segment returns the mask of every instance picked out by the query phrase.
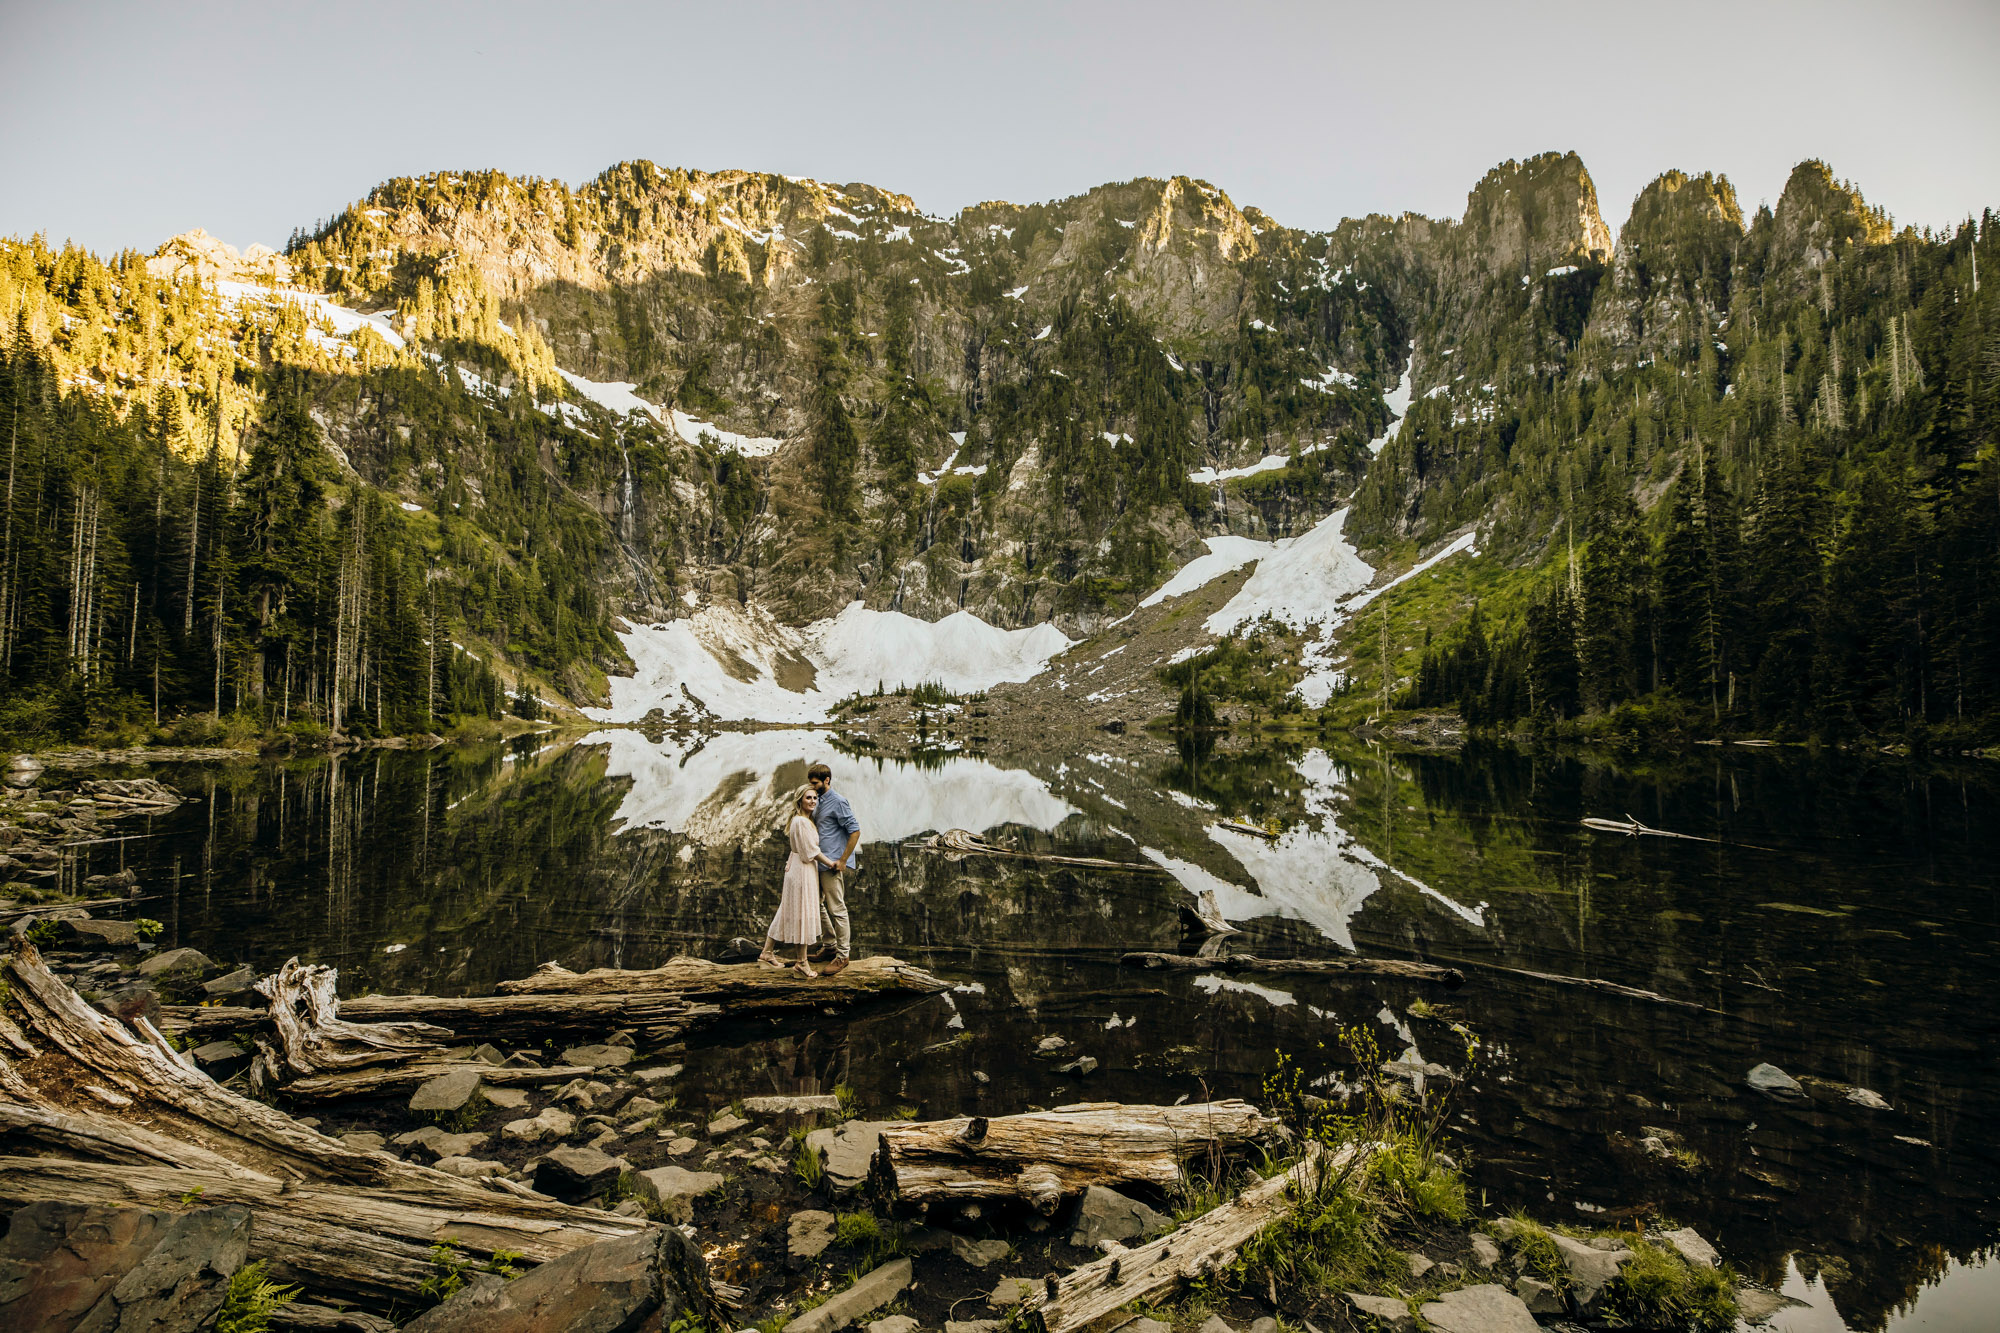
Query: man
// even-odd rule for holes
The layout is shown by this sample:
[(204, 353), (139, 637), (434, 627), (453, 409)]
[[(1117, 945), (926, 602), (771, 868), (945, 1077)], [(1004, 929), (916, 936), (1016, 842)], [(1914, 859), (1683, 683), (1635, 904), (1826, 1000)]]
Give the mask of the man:
[(846, 876), (857, 869), (855, 853), (860, 841), (861, 827), (845, 797), (833, 790), (830, 766), (819, 762), (809, 768), (806, 780), (818, 799), (816, 822), (821, 852), (833, 865), (818, 867), (821, 901), (821, 944), (832, 944), (835, 956), (821, 968), (821, 975), (831, 976), (849, 966), (852, 930), (844, 895)]

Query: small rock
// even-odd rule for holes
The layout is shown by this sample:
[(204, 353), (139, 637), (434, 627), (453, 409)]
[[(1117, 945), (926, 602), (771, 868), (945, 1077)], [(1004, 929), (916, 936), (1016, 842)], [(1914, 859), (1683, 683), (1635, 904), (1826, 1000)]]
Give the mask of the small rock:
[(1536, 1278), (1523, 1276), (1515, 1280), (1514, 1291), (1531, 1314), (1562, 1314), (1566, 1308), (1560, 1294), (1553, 1285)]
[(149, 977), (183, 969), (194, 970), (204, 970), (214, 965), (199, 949), (181, 947), (157, 953), (139, 963), (137, 970), (141, 975)]
[(412, 1095), (408, 1104), (408, 1110), (418, 1113), (447, 1113), (461, 1110), (480, 1091), (480, 1072), (475, 1069), (454, 1069), (425, 1082)]
[(219, 1082), (224, 1081), (249, 1066), (251, 1057), (232, 1041), (214, 1041), (195, 1048), (189, 1053), (199, 1067), (213, 1079)]
[(1027, 1278), (1001, 1278), (987, 1298), (992, 1307), (1004, 1308), (1019, 1304), (1037, 1289), (1038, 1285), (1035, 1280)]
[(835, 1218), (833, 1214), (818, 1210), (802, 1210), (793, 1214), (788, 1223), (787, 1240), (788, 1253), (794, 1258), (809, 1259), (817, 1258), (833, 1240), (835, 1233)]
[(627, 1117), (652, 1117), (664, 1109), (662, 1104), (648, 1097), (637, 1096), (625, 1103), (620, 1113)]
[(1145, 1317), (1138, 1317), (1118, 1326), (1112, 1333), (1171, 1333), (1171, 1326), (1164, 1322)]
[(838, 1114), (840, 1107), (837, 1097), (830, 1094), (786, 1096), (758, 1096), (745, 1099), (744, 1106), (751, 1114), (772, 1116), (791, 1114), (803, 1115), (818, 1114)]
[(1763, 1324), (1784, 1308), (1796, 1306), (1805, 1306), (1805, 1302), (1780, 1294), (1749, 1287), (1739, 1287), (1736, 1292), (1739, 1318), (1751, 1324)]
[(1564, 1259), (1573, 1280), (1573, 1294), (1580, 1308), (1587, 1314), (1591, 1311), (1605, 1286), (1618, 1275), (1623, 1265), (1633, 1257), (1629, 1249), (1603, 1250), (1552, 1231), (1549, 1236)]
[(642, 1219), (647, 1216), (644, 1205), (637, 1199), (628, 1198), (621, 1201), (611, 1210), (614, 1215)]
[(536, 1055), (527, 1051), (517, 1051), (508, 1055), (503, 1063), (508, 1067), (525, 1068), (540, 1068), (544, 1066), (544, 1061)]
[(700, 1146), (697, 1140), (690, 1137), (681, 1136), (672, 1139), (667, 1146), (668, 1154), (675, 1156), (682, 1156), (694, 1151)]
[(1677, 1230), (1665, 1232), (1662, 1237), (1690, 1263), (1712, 1268), (1720, 1267), (1721, 1256), (1715, 1248), (1693, 1228), (1682, 1228)]
[(258, 978), (254, 969), (246, 964), (225, 975), (203, 983), (203, 991), (212, 998), (222, 996), (240, 994), (251, 990)]
[(343, 1133), (338, 1136), (342, 1142), (351, 1148), (364, 1151), (380, 1150), (386, 1142), (385, 1137), (380, 1133), (365, 1131)]
[(824, 1178), (834, 1189), (849, 1190), (859, 1187), (867, 1178), (872, 1160), (880, 1144), (881, 1132), (887, 1122), (850, 1121), (838, 1127), (815, 1130), (808, 1134), (806, 1141), (808, 1150), (821, 1154), (824, 1167)]
[(1098, 1060), (1090, 1056), (1082, 1056), (1069, 1063), (1058, 1067), (1057, 1073), (1079, 1075), (1088, 1075), (1094, 1072), (1099, 1066)]
[(560, 1199), (575, 1202), (608, 1192), (616, 1182), (623, 1166), (621, 1161), (595, 1148), (557, 1147), (541, 1158), (534, 1173), (535, 1188)]
[(1278, 1323), (1274, 1317), (1264, 1316), (1252, 1321), (1247, 1333), (1279, 1333)]
[(630, 1048), (634, 1048), (636, 1044), (635, 1034), (630, 1030), (621, 1029), (613, 1032), (605, 1038), (605, 1044)]
[(570, 1081), (554, 1094), (553, 1100), (558, 1103), (571, 1105), (582, 1111), (594, 1110), (599, 1096), (610, 1090), (609, 1085), (598, 1081), (579, 1078)]
[(483, 1096), (494, 1106), (502, 1109), (513, 1110), (524, 1108), (528, 1104), (529, 1096), (526, 1090), (517, 1088), (489, 1088), (483, 1089)]
[(1858, 1087), (1850, 1087), (1846, 1094), (1846, 1101), (1868, 1109), (1885, 1111), (1891, 1109), (1890, 1103), (1879, 1094), (1871, 1090)]
[(832, 1333), (893, 1301), (911, 1284), (913, 1263), (907, 1258), (900, 1258), (876, 1268), (821, 1305), (795, 1318), (787, 1327), (797, 1333)]
[(897, 1315), (868, 1323), (865, 1327), (867, 1333), (916, 1333), (919, 1328), (919, 1321), (907, 1315)]
[(1377, 1327), (1392, 1333), (1416, 1333), (1417, 1323), (1404, 1301), (1396, 1298), (1344, 1291), (1343, 1298), (1361, 1314), (1374, 1322)]
[(472, 1051), (471, 1058), (480, 1062), (496, 1065), (504, 1065), (507, 1057), (496, 1047), (489, 1043), (480, 1045)]
[(748, 1118), (727, 1112), (707, 1124), (707, 1133), (712, 1138), (722, 1138), (741, 1130), (752, 1123)]
[(1420, 1253), (1412, 1252), (1405, 1255), (1412, 1279), (1421, 1279), (1435, 1267), (1435, 1261)]
[(407, 1147), (431, 1144), (444, 1137), (444, 1131), (437, 1126), (431, 1125), (397, 1135), (388, 1141), (397, 1146)]
[(1470, 1238), (1470, 1244), (1473, 1261), (1479, 1268), (1491, 1269), (1500, 1263), (1502, 1255), (1499, 1247), (1492, 1238), (1480, 1233), (1473, 1233)]
[(689, 1222), (692, 1217), (694, 1200), (721, 1188), (725, 1183), (725, 1177), (717, 1173), (693, 1171), (670, 1165), (637, 1173), (634, 1184), (639, 1195), (657, 1205), (665, 1219), (676, 1224)]
[(622, 1066), (633, 1059), (635, 1053), (631, 1047), (606, 1044), (573, 1047), (563, 1051), (559, 1061), (564, 1065), (594, 1068), (609, 1068)]
[(678, 1076), (683, 1071), (683, 1065), (676, 1065), (629, 1071), (629, 1076), (649, 1085), (662, 1080)]
[(1043, 1055), (1052, 1055), (1066, 1048), (1069, 1044), (1064, 1038), (1058, 1035), (1051, 1035), (1040, 1040), (1037, 1044), (1037, 1053)]
[(548, 1137), (563, 1138), (574, 1132), (575, 1122), (573, 1115), (554, 1107), (548, 1107), (532, 1118), (524, 1118), (509, 1122), (501, 1128), (503, 1139), (519, 1142), (532, 1142)]
[(1770, 1063), (1760, 1063), (1749, 1071), (1747, 1082), (1751, 1088), (1774, 1098), (1787, 1101), (1804, 1101), (1807, 1095), (1797, 1080)]
[(486, 1133), (468, 1132), (453, 1134), (440, 1133), (435, 1139), (427, 1141), (427, 1147), (436, 1157), (470, 1156), (477, 1149), (484, 1147), (491, 1140), (491, 1135)]
[(985, 1268), (1005, 1259), (1013, 1249), (1007, 1241), (998, 1239), (974, 1240), (954, 1233), (950, 1238), (950, 1248), (953, 1254), (966, 1263), (977, 1268)]
[(1200, 1327), (1198, 1333), (1239, 1333), (1236, 1329), (1217, 1315), (1211, 1315)]
[(1096, 1248), (1104, 1240), (1126, 1241), (1165, 1229), (1170, 1225), (1169, 1220), (1147, 1206), (1103, 1186), (1089, 1186), (1079, 1204), (1069, 1243), (1082, 1248)]
[[(158, 1027), (162, 1009), (157, 995), (150, 982), (140, 980), (129, 984), (116, 987), (96, 1000), (94, 1007), (136, 1028), (140, 1017)], [(116, 965), (111, 965), (111, 971), (117, 972)]]
[(504, 1163), (490, 1160), (481, 1160), (463, 1156), (453, 1156), (439, 1159), (434, 1165), (436, 1169), (447, 1174), (470, 1179), (478, 1179), (506, 1175), (508, 1170)]
[(1503, 1286), (1489, 1283), (1448, 1292), (1438, 1300), (1424, 1304), (1421, 1310), (1422, 1317), (1436, 1333), (1539, 1333), (1539, 1327), (1522, 1300)]

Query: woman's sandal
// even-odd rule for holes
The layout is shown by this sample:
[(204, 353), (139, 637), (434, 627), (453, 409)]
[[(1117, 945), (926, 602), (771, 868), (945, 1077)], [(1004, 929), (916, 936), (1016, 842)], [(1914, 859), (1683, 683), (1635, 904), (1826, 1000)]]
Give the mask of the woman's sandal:
[(820, 975), (807, 963), (801, 962), (793, 965), (802, 976), (809, 979), (815, 979)]
[(761, 953), (756, 961), (763, 966), (777, 970), (784, 970), (788, 965), (769, 953)]

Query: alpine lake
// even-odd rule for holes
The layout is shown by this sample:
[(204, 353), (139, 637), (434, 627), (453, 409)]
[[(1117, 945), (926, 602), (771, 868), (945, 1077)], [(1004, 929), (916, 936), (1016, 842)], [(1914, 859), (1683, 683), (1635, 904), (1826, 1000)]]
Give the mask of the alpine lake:
[[(891, 953), (955, 983), (950, 992), (845, 1017), (707, 1028), (688, 1043), (679, 1105), (696, 1112), (757, 1094), (853, 1090), (865, 1115), (997, 1115), (1078, 1101), (1258, 1098), (1282, 1051), (1323, 1088), (1343, 1077), (1343, 1029), (1366, 1031), (1409, 1080), (1451, 1100), (1451, 1136), (1481, 1207), (1523, 1208), (1549, 1223), (1669, 1217), (1712, 1238), (1740, 1272), (1800, 1300), (1768, 1325), (1785, 1331), (2000, 1328), (2000, 769), (1735, 745), (1637, 761), (1500, 748), (1396, 752), (1355, 740), (1229, 743), (1197, 754), (1162, 736), (1121, 736), (1117, 753), (876, 758), (825, 732), (778, 730), (672, 738), (619, 730), (480, 746), (148, 770), (194, 799), (168, 815), (121, 826), (128, 839), (76, 849), (79, 876), (135, 868), (145, 895), (131, 911), (163, 922), (158, 943), (273, 968), (289, 957), (338, 966), (341, 991), (479, 994), (553, 959), (570, 968), (654, 966), (679, 953), (716, 957), (737, 937), (759, 939), (779, 896), (783, 818), (811, 760), (828, 759), (864, 826), (863, 869), (848, 890), (858, 954)], [(1127, 951), (1180, 949), (1180, 910), (1203, 887), (1242, 931), (1234, 950), (1274, 958), (1360, 955), (1450, 963), (1466, 975), (1456, 990), (1397, 978), (1138, 970), (1120, 963)], [(949, 827), (1025, 856), (955, 855), (925, 843)], [(1635, 821), (1685, 837), (1633, 836), (1587, 828), (1585, 817)], [(1760, 1091), (1751, 1070), (1780, 1068), (1796, 1085)]]

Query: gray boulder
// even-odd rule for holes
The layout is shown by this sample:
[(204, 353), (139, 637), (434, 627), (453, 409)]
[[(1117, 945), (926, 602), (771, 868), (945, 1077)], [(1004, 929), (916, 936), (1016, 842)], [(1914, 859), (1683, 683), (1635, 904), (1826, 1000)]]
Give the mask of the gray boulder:
[(797, 1333), (833, 1333), (895, 1300), (910, 1284), (912, 1277), (912, 1261), (907, 1258), (901, 1258), (877, 1268), (860, 1278), (856, 1283), (819, 1306), (794, 1319), (787, 1327)]
[(1795, 1306), (1803, 1307), (1806, 1303), (1795, 1298), (1751, 1287), (1738, 1287), (1737, 1294), (1738, 1312), (1741, 1319), (1750, 1324), (1759, 1325), (1766, 1323), (1779, 1311)]
[(483, 1095), (487, 1101), (495, 1107), (512, 1110), (525, 1108), (529, 1100), (529, 1094), (525, 1089), (504, 1087), (489, 1087), (483, 1089)]
[(725, 1184), (725, 1177), (715, 1172), (693, 1171), (670, 1165), (636, 1173), (635, 1187), (641, 1197), (656, 1205), (667, 1221), (677, 1224), (689, 1222), (692, 1218), (694, 1200), (719, 1189)]
[(1625, 1248), (1603, 1249), (1551, 1231), (1549, 1236), (1563, 1258), (1573, 1281), (1572, 1294), (1578, 1305), (1586, 1314), (1592, 1311), (1605, 1286), (1617, 1276), (1625, 1263), (1633, 1258), (1631, 1251)]
[(851, 1121), (837, 1128), (815, 1130), (807, 1135), (807, 1150), (821, 1153), (826, 1182), (837, 1190), (849, 1190), (859, 1187), (867, 1178), (872, 1160), (879, 1146), (881, 1132), (887, 1122)]
[(1663, 1233), (1662, 1239), (1668, 1242), (1689, 1263), (1712, 1268), (1720, 1267), (1721, 1257), (1716, 1248), (1692, 1228), (1682, 1228)]
[(762, 1096), (747, 1098), (744, 1103), (746, 1110), (755, 1115), (769, 1116), (792, 1115), (836, 1114), (841, 1110), (837, 1097), (831, 1094), (820, 1095)]
[(225, 975), (203, 983), (203, 991), (211, 998), (240, 994), (250, 991), (259, 977), (253, 968), (246, 964)]
[(141, 975), (149, 977), (184, 969), (196, 971), (203, 970), (213, 966), (211, 960), (199, 950), (187, 946), (159, 952), (140, 962), (137, 970)]
[(633, 1049), (627, 1046), (599, 1044), (573, 1047), (563, 1051), (559, 1061), (562, 1065), (595, 1068), (609, 1068), (621, 1066), (631, 1061), (635, 1055)]
[(1522, 1276), (1515, 1281), (1514, 1290), (1531, 1314), (1562, 1314), (1566, 1308), (1563, 1298), (1553, 1285), (1537, 1278)]
[(1538, 1333), (1538, 1325), (1522, 1300), (1503, 1286), (1489, 1283), (1448, 1292), (1438, 1300), (1421, 1306), (1421, 1315), (1436, 1333)]
[(1012, 1251), (1012, 1246), (1007, 1241), (1000, 1239), (975, 1240), (955, 1233), (949, 1237), (949, 1248), (956, 1257), (975, 1268), (986, 1268), (1005, 1259)]
[(533, 1142), (546, 1137), (565, 1138), (575, 1130), (575, 1119), (571, 1114), (554, 1107), (547, 1107), (533, 1117), (517, 1119), (502, 1126), (501, 1133), (503, 1139), (515, 1142)]
[(730, 1112), (726, 1112), (708, 1123), (705, 1130), (711, 1138), (722, 1138), (748, 1127), (752, 1122), (747, 1118)]
[(1145, 1205), (1103, 1186), (1089, 1186), (1079, 1204), (1069, 1243), (1082, 1248), (1095, 1248), (1105, 1240), (1126, 1241), (1169, 1227), (1169, 1220)]
[(190, 1052), (198, 1067), (218, 1082), (224, 1081), (248, 1067), (252, 1057), (233, 1041), (220, 1040), (202, 1044)]
[(1474, 1262), (1480, 1268), (1491, 1269), (1500, 1263), (1502, 1256), (1500, 1248), (1490, 1236), (1474, 1232), (1470, 1237), (1471, 1256)]
[(794, 1258), (813, 1259), (823, 1253), (833, 1240), (835, 1232), (835, 1216), (831, 1213), (819, 1210), (799, 1210), (789, 1219), (787, 1231), (788, 1253)]
[(1417, 1322), (1404, 1301), (1396, 1298), (1344, 1291), (1343, 1298), (1363, 1316), (1388, 1333), (1416, 1333)]
[(408, 1110), (418, 1113), (447, 1113), (459, 1111), (480, 1091), (480, 1072), (476, 1069), (464, 1068), (451, 1070), (427, 1081), (418, 1087), (409, 1100)]
[(230, 1277), (248, 1257), (251, 1212), (238, 1204), (195, 1210), (174, 1219), (145, 1258), (116, 1282), (75, 1326), (75, 1333), (190, 1333), (205, 1326), (225, 1298)]
[(102, 920), (79, 916), (64, 918), (61, 925), (69, 938), (78, 943), (88, 946), (119, 948), (131, 947), (138, 943), (136, 928), (130, 921)]
[(998, 1308), (1004, 1308), (1019, 1304), (1037, 1289), (1038, 1284), (1035, 1280), (1026, 1278), (1001, 1278), (988, 1297), (989, 1304)]
[(469, 1179), (481, 1179), (507, 1174), (508, 1169), (503, 1162), (477, 1159), (466, 1156), (452, 1156), (439, 1159), (434, 1165), (436, 1169), (447, 1174)]
[(622, 1161), (593, 1148), (557, 1147), (541, 1158), (534, 1173), (534, 1188), (560, 1199), (574, 1202), (608, 1193), (617, 1180), (623, 1167)]
[(0, 1243), (0, 1327), (23, 1330), (70, 1329), (104, 1297), (124, 1274), (136, 1268), (148, 1255), (174, 1219), (170, 1213), (155, 1210), (46, 1202), (15, 1210)]
[(709, 1289), (704, 1260), (692, 1242), (674, 1228), (650, 1228), (633, 1235), (586, 1246), (540, 1265), (513, 1281), (475, 1284), (403, 1326), (404, 1333), (608, 1333), (643, 1328), (665, 1329), (680, 1321), (711, 1328), (727, 1327)]
[(1239, 1333), (1234, 1327), (1217, 1315), (1210, 1315), (1200, 1327), (1197, 1333)]
[(1779, 1100), (1799, 1102), (1807, 1099), (1804, 1090), (1797, 1080), (1770, 1063), (1760, 1063), (1749, 1071), (1746, 1080), (1752, 1089)]

